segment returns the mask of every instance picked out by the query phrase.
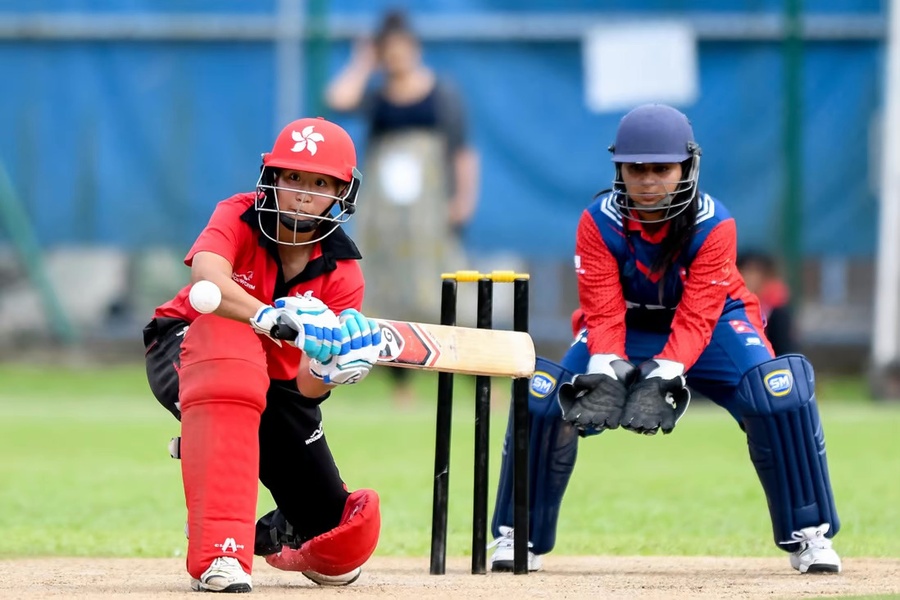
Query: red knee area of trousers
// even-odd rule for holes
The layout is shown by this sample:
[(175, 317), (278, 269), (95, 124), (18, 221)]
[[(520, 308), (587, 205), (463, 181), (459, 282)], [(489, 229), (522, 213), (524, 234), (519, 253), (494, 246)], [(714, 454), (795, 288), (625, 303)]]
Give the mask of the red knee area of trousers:
[(181, 361), (182, 365), (218, 358), (239, 358), (265, 364), (265, 354), (260, 337), (248, 324), (211, 314), (200, 316), (191, 323), (186, 333), (182, 346)]
[(249, 404), (262, 411), (265, 405), (265, 397), (269, 382), (265, 352), (257, 334), (248, 326), (238, 322), (213, 315), (203, 315), (193, 322), (184, 337), (179, 374), (179, 397), (182, 411), (192, 404), (206, 402), (228, 402)]
[(348, 497), (340, 524), (334, 529), (310, 540), (296, 550), (284, 546), (281, 552), (267, 556), (266, 561), (275, 568), (290, 571), (305, 571), (310, 570), (329, 576), (343, 575), (364, 564), (370, 557), (376, 548), (380, 533), (380, 505), (377, 493), (369, 489), (361, 489), (354, 492)]

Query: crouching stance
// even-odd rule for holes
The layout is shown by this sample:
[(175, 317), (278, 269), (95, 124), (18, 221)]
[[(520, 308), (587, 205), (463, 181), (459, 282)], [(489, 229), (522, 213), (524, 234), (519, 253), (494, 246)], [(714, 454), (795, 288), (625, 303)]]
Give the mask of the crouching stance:
[[(685, 115), (664, 105), (647, 105), (635, 109), (622, 118), (612, 150), (616, 173), (612, 190), (600, 193), (583, 214), (578, 227), (575, 261), (581, 307), (572, 315), (575, 340), (559, 366), (540, 358), (532, 383), (531, 474), (530, 569), (540, 568), (540, 555), (552, 551), (562, 498), (575, 462), (578, 439), (618, 428), (646, 435), (672, 432), (690, 403), (689, 385), (729, 412), (746, 435), (749, 454), (766, 495), (776, 546), (790, 553), (790, 565), (801, 573), (840, 572), (841, 562), (830, 541), (840, 528), (829, 478), (823, 431), (815, 399), (813, 368), (801, 354), (775, 357), (766, 337), (758, 299), (748, 291), (736, 268), (736, 226), (723, 204), (698, 190), (700, 150)], [(512, 568), (512, 502), (512, 476), (505, 453), (492, 528), (496, 539), (492, 570)]]
[[(222, 291), (222, 301), (212, 314), (200, 314), (189, 304), (189, 286), (159, 308), (144, 331), (148, 379), (154, 395), (181, 423), (180, 455), (188, 519), (187, 568), (194, 591), (250, 592), (254, 551), (277, 568), (299, 572), (321, 585), (345, 585), (355, 581), (377, 544), (380, 528), (379, 500), (374, 490), (348, 491), (327, 444), (320, 405), (336, 386), (353, 384), (363, 380), (376, 362), (382, 338), (377, 324), (360, 313), (364, 288), (356, 247), (339, 226), (355, 211), (360, 180), (353, 143), (342, 128), (322, 119), (302, 119), (289, 124), (278, 137), (272, 152), (265, 154), (256, 192), (236, 195), (220, 203), (186, 257), (194, 281), (210, 280)], [(258, 481), (270, 491), (278, 509), (256, 522)], [(270, 337), (277, 324), (282, 335)]]

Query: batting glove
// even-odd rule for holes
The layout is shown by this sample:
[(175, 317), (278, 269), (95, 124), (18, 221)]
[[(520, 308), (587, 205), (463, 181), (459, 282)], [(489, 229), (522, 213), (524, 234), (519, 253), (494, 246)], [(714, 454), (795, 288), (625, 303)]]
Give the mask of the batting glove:
[(265, 305), (260, 307), (254, 316), (250, 319), (250, 323), (254, 330), (258, 333), (266, 336), (273, 340), (279, 346), (281, 346), (281, 341), (272, 336), (272, 329), (277, 325), (278, 321), (279, 310), (270, 305)]
[(344, 328), (337, 316), (319, 299), (309, 294), (302, 296), (294, 296), (281, 298), (275, 301), (274, 308), (277, 312), (276, 323), (280, 332), (284, 332), (285, 326), (297, 334), (295, 338), (288, 341), (302, 350), (311, 359), (326, 361), (331, 357), (340, 353), (344, 343)]
[(380, 328), (374, 320), (366, 317), (357, 310), (350, 308), (341, 312), (339, 320), (341, 324), (343, 339), (344, 343), (340, 354), (345, 354), (353, 350), (361, 349), (370, 346), (380, 347), (382, 342), (382, 336)]
[(382, 339), (381, 330), (375, 321), (366, 317), (354, 309), (347, 309), (341, 313), (340, 320), (344, 329), (345, 341), (340, 355), (324, 361), (310, 360), (310, 373), (327, 384), (354, 384), (365, 378), (376, 363), (381, 350)]

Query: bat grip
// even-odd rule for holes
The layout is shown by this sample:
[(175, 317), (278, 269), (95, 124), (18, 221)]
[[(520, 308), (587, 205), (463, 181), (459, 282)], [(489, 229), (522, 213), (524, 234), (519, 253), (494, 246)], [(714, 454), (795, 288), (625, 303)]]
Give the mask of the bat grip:
[(275, 339), (281, 340), (292, 341), (296, 340), (299, 334), (297, 330), (285, 323), (278, 323), (271, 328), (270, 332), (270, 336)]

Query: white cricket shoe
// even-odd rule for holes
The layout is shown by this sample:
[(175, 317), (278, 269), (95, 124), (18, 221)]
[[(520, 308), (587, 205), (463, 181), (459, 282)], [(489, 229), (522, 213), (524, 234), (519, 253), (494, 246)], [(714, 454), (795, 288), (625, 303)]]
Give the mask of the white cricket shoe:
[(790, 562), (792, 567), (802, 573), (840, 573), (842, 568), (841, 559), (833, 549), (831, 539), (824, 537), (830, 528), (830, 524), (826, 523), (816, 527), (808, 527), (792, 533), (792, 542), (799, 542), (800, 546), (798, 550), (790, 554)]
[(345, 586), (349, 585), (357, 580), (361, 573), (361, 568), (357, 568), (343, 575), (332, 576), (326, 575), (313, 571), (302, 571), (302, 574), (310, 580), (321, 586)]
[[(514, 535), (513, 528), (506, 526), (500, 526), (499, 529), (501, 535), (488, 545), (488, 548), (496, 547), (490, 559), (491, 572), (512, 572), (514, 569)], [(529, 540), (528, 547), (528, 558), (527, 562), (529, 571), (539, 571), (542, 567), (542, 560), (540, 555), (536, 555), (529, 549), (534, 546)]]
[(247, 593), (252, 591), (251, 576), (245, 572), (236, 558), (232, 557), (217, 557), (199, 579), (192, 579), (191, 586), (194, 591), (233, 593)]

